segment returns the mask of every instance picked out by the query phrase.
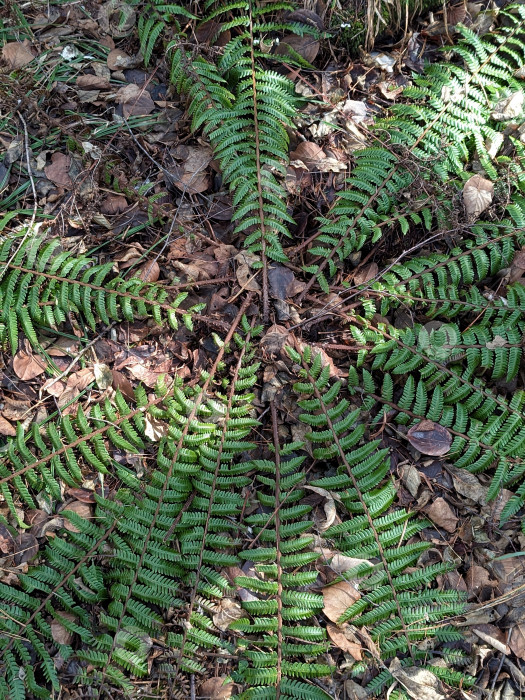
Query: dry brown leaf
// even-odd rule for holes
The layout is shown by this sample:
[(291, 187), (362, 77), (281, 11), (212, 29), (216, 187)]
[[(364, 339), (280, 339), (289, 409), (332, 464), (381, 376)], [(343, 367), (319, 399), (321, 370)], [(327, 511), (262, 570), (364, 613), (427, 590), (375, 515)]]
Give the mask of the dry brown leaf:
[(119, 390), (127, 398), (132, 401), (136, 401), (136, 397), (131, 383), (126, 376), (122, 373), (116, 370), (112, 370), (112, 374), (113, 380), (112, 385), (114, 389)]
[(175, 157), (184, 161), (179, 165), (171, 168), (170, 170), (175, 186), (184, 192), (191, 194), (195, 194), (202, 193), (210, 187), (211, 182), (211, 178), (207, 170), (213, 156), (212, 149), (205, 145), (180, 147), (172, 153)]
[(361, 645), (354, 639), (354, 642), (346, 636), (345, 632), (349, 631), (349, 627), (346, 623), (340, 627), (329, 622), (326, 627), (328, 635), (334, 644), (341, 650), (350, 654), (355, 660), (362, 661)]
[(305, 485), (303, 488), (314, 492), (321, 496), (325, 499), (323, 506), (325, 514), (325, 519), (321, 521), (316, 520), (316, 524), (321, 533), (329, 528), (334, 522), (337, 516), (337, 513), (334, 498), (335, 498), (339, 501), (341, 500), (339, 496), (319, 487)]
[[(66, 629), (58, 619), (53, 619), (50, 625), (52, 637), (57, 644), (70, 645), (73, 638), (73, 633)], [(64, 619), (72, 622), (76, 622), (77, 618), (75, 615), (64, 611), (56, 611), (57, 615)]]
[(491, 205), (494, 193), (494, 183), (479, 175), (474, 175), (465, 183), (463, 191), (463, 199), (466, 211), (469, 216), (475, 219)]
[(76, 84), (80, 89), (89, 90), (99, 90), (108, 89), (110, 85), (109, 79), (105, 77), (94, 75), (86, 74), (78, 76), (76, 80)]
[(354, 275), (354, 284), (359, 285), (364, 284), (377, 276), (379, 269), (377, 263), (373, 262), (363, 267), (358, 269)]
[(416, 499), (419, 488), (421, 484), (421, 478), (419, 472), (413, 464), (407, 464), (401, 467), (401, 478), (402, 482), (412, 496)]
[(486, 569), (478, 565), (471, 565), (465, 577), (469, 598), (470, 599), (476, 598), (483, 588), (488, 587), (486, 586), (493, 587), (496, 585), (496, 581), (491, 581), (489, 573)]
[(117, 90), (115, 98), (116, 103), (122, 104), (123, 110), (123, 116), (128, 119), (131, 116), (142, 116), (150, 114), (154, 110), (155, 105), (148, 91), (137, 85), (131, 83)]
[(351, 605), (355, 602), (360, 599), (361, 595), (357, 589), (350, 583), (346, 581), (342, 581), (330, 586), (323, 588), (322, 591), (324, 602), (323, 612), (329, 620), (336, 623), (340, 617), (347, 609)]
[(300, 161), (307, 167), (309, 171), (313, 171), (317, 170), (321, 160), (326, 159), (326, 154), (320, 146), (314, 142), (305, 141), (300, 143), (295, 150), (290, 153), (290, 161)]
[(11, 423), (1, 416), (0, 417), (0, 434), (5, 436), (9, 436), (13, 437), (16, 436), (16, 429)]
[(121, 49), (117, 48), (111, 50), (107, 58), (107, 64), (108, 68), (112, 71), (125, 69), (130, 68), (135, 64), (135, 59), (130, 57), (128, 54)]
[(141, 280), (148, 283), (152, 283), (156, 282), (159, 278), (160, 274), (160, 267), (158, 263), (154, 260), (146, 262), (140, 269), (139, 272), (139, 276)]
[(45, 362), (38, 356), (29, 354), (21, 350), (18, 351), (13, 359), (13, 368), (16, 374), (21, 380), (26, 381), (33, 379), (41, 374), (45, 372), (46, 366)]
[(288, 344), (289, 332), (285, 327), (275, 324), (270, 327), (266, 333), (261, 339), (260, 346), (263, 353), (270, 356), (274, 356), (278, 355), (283, 351), (284, 347)]
[[(66, 505), (62, 510), (72, 511), (84, 519), (92, 519), (94, 510), (91, 504), (77, 500)], [(79, 531), (73, 523), (65, 516), (64, 521), (65, 529), (71, 532), (78, 533)]]
[(67, 381), (66, 390), (71, 392), (75, 391), (79, 393), (84, 390), (87, 386), (95, 380), (95, 376), (93, 368), (83, 368), (71, 374), (70, 374)]
[(444, 427), (439, 424), (429, 420), (424, 420), (411, 427), (407, 434), (407, 438), (413, 447), (423, 454), (434, 456), (443, 456), (449, 451), (452, 441), (451, 433)]
[(509, 639), (508, 644), (511, 649), (516, 656), (521, 659), (525, 660), (525, 624), (517, 624), (512, 628), (512, 632)]
[(216, 677), (205, 680), (199, 687), (199, 697), (208, 700), (227, 700), (232, 697), (232, 695), (236, 687), (233, 682), (224, 683), (227, 679), (226, 675), (221, 677)]
[(34, 58), (29, 45), (27, 43), (17, 42), (9, 42), (4, 45), (2, 49), (2, 56), (10, 70), (16, 70), (30, 63)]
[(525, 99), (524, 91), (518, 90), (511, 95), (499, 101), (495, 106), (491, 116), (495, 121), (506, 121), (518, 117), (522, 111)]
[(243, 610), (239, 603), (232, 598), (226, 597), (220, 600), (217, 612), (214, 613), (213, 618), (213, 622), (216, 627), (222, 631), (226, 631), (231, 623), (239, 619), (244, 616)]
[(460, 469), (447, 464), (446, 469), (452, 476), (455, 489), (458, 493), (482, 505), (486, 505), (487, 499), (488, 487), (483, 487), (477, 477), (464, 469)]
[(83, 503), (95, 504), (95, 491), (85, 488), (75, 487), (71, 487), (66, 490), (66, 495), (70, 496)]
[(319, 41), (312, 36), (307, 34), (300, 36), (293, 34), (287, 34), (281, 39), (280, 43), (276, 46), (275, 54), (283, 56), (294, 56), (294, 54), (298, 54), (310, 64), (314, 61), (319, 51), (320, 47)]
[(55, 152), (51, 158), (51, 164), (45, 167), (44, 170), (46, 176), (50, 181), (59, 186), (67, 188), (72, 187), (72, 181), (69, 172), (71, 164), (71, 156), (59, 152)]
[(110, 216), (119, 214), (125, 211), (129, 206), (127, 201), (125, 197), (121, 195), (109, 195), (102, 201), (101, 205), (100, 210), (102, 214)]
[(510, 653), (510, 649), (506, 643), (506, 635), (499, 629), (493, 625), (487, 624), (480, 624), (473, 627), (473, 632), (481, 639), (502, 653), (507, 655)]
[(30, 561), (37, 555), (39, 548), (38, 542), (36, 538), (33, 534), (26, 532), (16, 536), (14, 544), (14, 562), (16, 566), (23, 564)]
[(431, 505), (426, 508), (425, 512), (432, 521), (434, 523), (448, 532), (452, 533), (456, 530), (458, 519), (454, 514), (447, 502), (441, 497), (435, 500)]

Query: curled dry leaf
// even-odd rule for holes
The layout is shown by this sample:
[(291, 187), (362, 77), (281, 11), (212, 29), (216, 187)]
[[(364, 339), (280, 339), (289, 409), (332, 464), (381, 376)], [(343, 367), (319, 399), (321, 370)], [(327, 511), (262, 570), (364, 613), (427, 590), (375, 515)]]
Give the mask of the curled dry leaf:
[(285, 327), (275, 324), (269, 328), (265, 335), (261, 339), (260, 346), (264, 354), (271, 356), (275, 356), (280, 354), (288, 343), (289, 335), (289, 331)]
[(508, 644), (515, 655), (520, 659), (525, 660), (525, 624), (516, 624), (512, 629)]
[(463, 191), (463, 199), (466, 211), (469, 216), (473, 218), (477, 218), (489, 207), (492, 202), (494, 191), (494, 183), (479, 175), (474, 175), (465, 183)]
[(328, 623), (326, 628), (328, 635), (334, 644), (343, 651), (349, 653), (355, 660), (360, 661), (362, 660), (361, 646), (355, 637), (351, 632), (347, 624), (340, 626), (330, 623)]
[(180, 147), (173, 152), (174, 156), (183, 160), (182, 164), (171, 168), (170, 172), (172, 176), (173, 182), (178, 189), (190, 194), (198, 194), (203, 192), (209, 188), (211, 183), (211, 178), (207, 171), (208, 166), (213, 158), (212, 149), (204, 145), (202, 146), (186, 146)]
[(76, 84), (80, 89), (89, 90), (101, 90), (109, 88), (110, 84), (108, 79), (102, 76), (86, 74), (78, 76), (76, 80)]
[(360, 268), (355, 272), (353, 282), (357, 285), (365, 284), (366, 283), (377, 276), (379, 269), (377, 263), (373, 262)]
[(10, 70), (16, 70), (23, 67), (32, 61), (34, 57), (29, 45), (27, 43), (17, 42), (9, 42), (4, 45), (2, 49), (2, 57)]
[(427, 507), (425, 511), (426, 513), (433, 523), (451, 533), (456, 530), (458, 519), (446, 501), (440, 497), (435, 500), (431, 505)]
[(221, 600), (218, 609), (213, 616), (213, 622), (216, 627), (222, 631), (226, 631), (231, 623), (243, 617), (244, 613), (239, 603), (232, 598), (226, 597)]
[(340, 617), (347, 609), (351, 605), (355, 602), (360, 599), (361, 595), (357, 589), (348, 581), (342, 581), (333, 585), (323, 588), (322, 591), (324, 602), (323, 612), (329, 620), (336, 623)]
[(442, 426), (430, 420), (423, 420), (410, 428), (407, 434), (407, 438), (413, 447), (423, 454), (434, 456), (441, 456), (446, 454), (449, 450), (452, 442), (452, 438), (450, 432)]
[(98, 20), (101, 28), (104, 32), (115, 38), (122, 38), (128, 36), (132, 31), (136, 21), (136, 13), (129, 3), (124, 0), (110, 0), (102, 5), (99, 10)]
[(168, 425), (164, 422), (159, 420), (148, 414), (145, 414), (144, 419), (144, 423), (145, 427), (144, 432), (149, 439), (153, 441), (158, 441), (167, 434), (168, 430)]
[(45, 372), (46, 366), (45, 362), (38, 356), (27, 353), (21, 350), (17, 353), (13, 359), (13, 368), (16, 374), (21, 380), (26, 381), (33, 379), (41, 374)]

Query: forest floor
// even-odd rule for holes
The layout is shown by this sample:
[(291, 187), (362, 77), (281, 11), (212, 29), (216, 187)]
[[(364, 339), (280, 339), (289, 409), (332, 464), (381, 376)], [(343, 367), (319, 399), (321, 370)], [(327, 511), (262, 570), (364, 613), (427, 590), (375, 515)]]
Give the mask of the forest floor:
[[(16, 435), (16, 423), (40, 421), (53, 410), (67, 416), (102, 399), (113, 387), (132, 400), (138, 381), (152, 392), (163, 374), (192, 382), (216, 359), (218, 342), (238, 320), (241, 304), (250, 319), (262, 314), (262, 274), (232, 223), (232, 203), (207, 138), (192, 131), (185, 103), (170, 83), (163, 42), (156, 45), (146, 66), (140, 54), (135, 13), (123, 29), (97, 1), (34, 3), (6, 0), (0, 9), (1, 68), (0, 119), (0, 236), (31, 223), (61, 239), (63, 249), (112, 263), (114, 272), (126, 279), (138, 273), (142, 280), (189, 292), (189, 303), (205, 305), (192, 330), (181, 325), (177, 332), (144, 320), (99, 324), (87, 343), (81, 326), (49, 337), (45, 354), (35, 352), (21, 334), (16, 354), (4, 347), (0, 369), (0, 443)], [(261, 337), (258, 359), (263, 363), (255, 399), (261, 441), (272, 440), (271, 402), (276, 406), (279, 436), (301, 439), (299, 428), (293, 424), (294, 400), (284, 379), (283, 346), (306, 343), (321, 351), (333, 378), (345, 379), (356, 355), (346, 316), (353, 308), (352, 295), (342, 296), (353, 285), (364, 285), (410, 253), (450, 250), (452, 234), (445, 231), (431, 241), (419, 232), (383, 236), (376, 244), (354, 255), (350, 265), (340, 266), (326, 295), (303, 270), (318, 231), (316, 217), (327, 213), (351, 168), (353, 153), (367, 143), (367, 128), (393, 103), (425, 61), (435, 61), (441, 46), (455, 41), (456, 22), (476, 23), (477, 8), (460, 4), (414, 18), (405, 29), (380, 38), (372, 50), (349, 53), (344, 24), (319, 42), (306, 35), (293, 47), (314, 69), (288, 67), (287, 74), (300, 94), (314, 98), (299, 116), (290, 139), (290, 160), (286, 177), (293, 237), (283, 243), (289, 262), (269, 265), (269, 321)], [(422, 452), (388, 424), (379, 428), (384, 447), (389, 447), (398, 503), (428, 517), (432, 523), (417, 536), (432, 544), (427, 561), (456, 560), (459, 568), (439, 578), (440, 586), (465, 591), (471, 610), (463, 622), (469, 662), (464, 670), (478, 679), (469, 696), (459, 688), (453, 696), (512, 700), (525, 694), (525, 623), (522, 606), (525, 583), (525, 540), (518, 517), (498, 527), (502, 503), (485, 501), (491, 475), (463, 473), (445, 460)], [(53, 534), (52, 515), (43, 500), (35, 511), (16, 503), (21, 528), (5, 503), (0, 502), (0, 513), (12, 529), (0, 525), (1, 578), (12, 586)], [(363, 697), (361, 682), (345, 672), (353, 660), (346, 640), (334, 635), (330, 657), (341, 673), (329, 692), (338, 699)], [(228, 698), (233, 691), (208, 681), (224, 675), (224, 665), (209, 659), (209, 679), (192, 678), (181, 692), (187, 697)], [(64, 488), (63, 504), (89, 518), (98, 482), (88, 476), (80, 486)], [(335, 503), (328, 493), (313, 489), (306, 498), (321, 523)], [(309, 20), (334, 27), (338, 22), (324, 10), (323, 17), (310, 10)], [(84, 697), (66, 683), (63, 697)], [(319, 574), (326, 585), (335, 575), (324, 567)], [(21, 534), (17, 544), (11, 545), (13, 527)], [(205, 28), (196, 40), (207, 43)]]

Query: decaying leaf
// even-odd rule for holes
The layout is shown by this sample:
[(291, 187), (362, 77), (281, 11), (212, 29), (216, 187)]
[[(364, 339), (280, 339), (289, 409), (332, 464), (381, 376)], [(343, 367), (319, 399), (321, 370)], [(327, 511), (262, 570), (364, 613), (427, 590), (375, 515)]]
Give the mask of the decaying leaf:
[[(68, 630), (59, 620), (55, 618), (50, 623), (52, 639), (58, 644), (69, 645), (73, 639), (73, 633)], [(57, 615), (64, 619), (76, 623), (77, 617), (71, 613), (63, 611), (56, 611)]]
[(178, 189), (189, 194), (197, 194), (206, 191), (210, 186), (211, 182), (211, 178), (207, 170), (209, 164), (213, 157), (212, 149), (207, 146), (200, 145), (198, 146), (181, 146), (174, 150), (173, 155), (178, 159), (182, 160), (181, 164), (170, 169), (173, 182)]
[(233, 682), (227, 682), (227, 676), (208, 678), (199, 687), (199, 697), (208, 700), (227, 700), (232, 697), (232, 695), (236, 687)]
[(355, 602), (360, 599), (361, 595), (357, 589), (348, 581), (342, 581), (322, 589), (324, 604), (323, 611), (327, 618), (336, 624), (340, 617), (347, 609), (351, 605)]
[(426, 669), (414, 666), (406, 667), (401, 667), (399, 660), (395, 659), (391, 664), (389, 670), (394, 677), (414, 700), (446, 700), (447, 696), (442, 691), (442, 685), (438, 678), (430, 671)]
[(444, 427), (439, 424), (429, 420), (423, 420), (410, 428), (407, 434), (407, 438), (413, 447), (423, 454), (434, 456), (443, 456), (449, 451), (452, 441), (451, 433)]
[(23, 67), (32, 61), (34, 57), (29, 45), (25, 42), (7, 42), (2, 49), (2, 57), (10, 70), (16, 70)]
[(458, 519), (454, 514), (452, 510), (446, 501), (440, 497), (433, 501), (425, 510), (426, 513), (433, 523), (451, 533), (456, 530)]
[(465, 183), (463, 191), (463, 199), (466, 211), (468, 215), (475, 219), (491, 205), (494, 193), (494, 183), (479, 175), (474, 175)]
[(508, 643), (509, 647), (518, 658), (525, 660), (525, 624), (521, 623), (514, 626), (511, 633)]
[(16, 429), (11, 423), (1, 416), (0, 417), (0, 435), (8, 436), (12, 437), (16, 435)]
[(14, 562), (16, 566), (23, 564), (32, 560), (37, 554), (39, 550), (39, 545), (35, 536), (28, 532), (24, 532), (16, 537), (14, 543)]
[(361, 645), (350, 631), (349, 626), (346, 624), (339, 626), (329, 623), (327, 625), (327, 631), (328, 635), (334, 644), (343, 651), (349, 653), (356, 661), (362, 661)]
[(101, 391), (105, 390), (113, 384), (113, 376), (112, 371), (109, 366), (103, 363), (97, 363), (94, 363), (93, 370), (97, 386)]
[(158, 441), (167, 434), (168, 430), (168, 425), (164, 422), (157, 419), (149, 414), (145, 414), (144, 419), (145, 428), (144, 431), (145, 435), (152, 441)]
[(45, 372), (46, 366), (45, 362), (38, 356), (20, 350), (13, 359), (13, 368), (16, 374), (21, 380), (28, 381), (40, 375)]
[[(70, 503), (65, 506), (63, 510), (71, 511), (75, 513), (84, 519), (91, 519), (93, 516), (93, 507), (91, 504), (87, 503), (77, 500)], [(78, 533), (79, 531), (77, 527), (65, 516), (64, 523), (65, 528), (71, 532)]]
[(69, 172), (71, 164), (71, 156), (59, 152), (55, 152), (51, 158), (51, 164), (45, 167), (44, 170), (46, 176), (50, 181), (59, 186), (67, 188), (72, 187), (72, 181)]
[(226, 631), (231, 623), (243, 617), (244, 613), (240, 604), (232, 598), (226, 597), (221, 599), (218, 607), (218, 611), (213, 614), (213, 622), (216, 627), (222, 631)]
[(147, 115), (151, 113), (155, 107), (155, 105), (148, 91), (137, 85), (131, 83), (117, 90), (115, 98), (116, 102), (122, 105), (124, 118), (128, 118), (132, 116)]

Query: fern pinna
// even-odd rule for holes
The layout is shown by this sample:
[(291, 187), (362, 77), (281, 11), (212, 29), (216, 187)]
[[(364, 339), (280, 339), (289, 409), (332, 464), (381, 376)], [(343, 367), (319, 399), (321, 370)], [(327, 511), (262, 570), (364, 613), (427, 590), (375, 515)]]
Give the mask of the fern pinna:
[[(301, 298), (306, 294), (316, 278), (324, 292), (328, 290), (328, 280), (350, 254), (396, 230), (403, 235), (414, 225), (427, 232), (435, 224), (443, 228), (452, 197), (433, 190), (432, 179), (436, 176), (450, 188), (453, 184), (449, 177), (457, 177), (460, 184), (471, 175), (464, 170), (474, 151), (480, 165), (491, 179), (496, 179), (499, 165), (508, 168), (509, 157), (489, 154), (487, 144), (503, 144), (503, 131), (510, 118), (503, 113), (505, 100), (522, 89), (515, 74), (525, 59), (525, 45), (521, 31), (525, 10), (521, 5), (512, 5), (501, 13), (501, 23), (496, 31), (482, 37), (466, 27), (457, 26), (463, 38), (455, 46), (446, 48), (462, 63), (445, 62), (428, 65), (423, 75), (413, 75), (413, 84), (405, 88), (403, 95), (406, 99), (390, 108), (391, 115), (373, 126), (371, 146), (355, 153), (353, 172), (329, 213), (320, 220), (321, 228), (309, 251), (315, 258), (304, 270), (313, 276)], [(419, 194), (418, 178), (425, 182), (425, 196)], [(522, 145), (514, 139), (516, 154), (522, 154)], [(513, 185), (520, 186), (513, 177)]]

